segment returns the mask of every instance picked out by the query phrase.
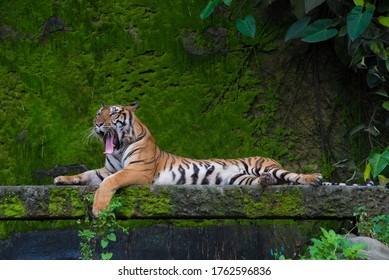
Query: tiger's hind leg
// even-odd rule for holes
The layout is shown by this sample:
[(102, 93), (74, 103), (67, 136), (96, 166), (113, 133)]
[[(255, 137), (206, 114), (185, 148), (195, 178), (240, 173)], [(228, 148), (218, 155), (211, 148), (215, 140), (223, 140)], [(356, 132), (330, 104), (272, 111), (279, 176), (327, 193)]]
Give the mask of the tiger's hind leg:
[(277, 184), (277, 180), (269, 173), (268, 172), (264, 172), (260, 174), (260, 176), (246, 174), (244, 173), (238, 173), (231, 178), (229, 182), (230, 185), (254, 185), (265, 186)]
[(306, 183), (312, 186), (317, 187), (321, 185), (322, 183), (323, 178), (321, 174), (317, 173), (312, 173), (314, 174), (300, 174), (300, 175)]
[(273, 185), (277, 184), (277, 180), (268, 172), (264, 172), (260, 174), (261, 175), (257, 178), (258, 184), (264, 186)]
[(300, 184), (305, 185), (307, 184), (316, 187), (322, 184), (322, 175), (317, 173), (311, 174), (300, 174), (281, 169), (274, 169), (267, 172), (261, 172), (258, 176), (254, 175), (250, 175), (243, 173), (237, 173), (229, 180), (228, 184), (233, 185), (254, 185), (265, 186), (281, 184)]
[(278, 183), (282, 183), (303, 184), (307, 184), (316, 187), (320, 185), (321, 185), (322, 181), (323, 178), (321, 174), (317, 173), (309, 174), (300, 174), (292, 172), (282, 169), (275, 169), (269, 171)]

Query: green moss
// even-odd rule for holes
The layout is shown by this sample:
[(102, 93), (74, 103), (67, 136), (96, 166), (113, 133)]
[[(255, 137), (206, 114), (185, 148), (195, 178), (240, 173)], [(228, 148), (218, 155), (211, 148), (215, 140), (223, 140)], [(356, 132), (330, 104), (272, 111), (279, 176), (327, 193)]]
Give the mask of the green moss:
[[(146, 227), (154, 225), (172, 225), (178, 227), (183, 227), (188, 228), (192, 227), (225, 226), (231, 225), (252, 226), (297, 226), (303, 235), (311, 236), (315, 234), (320, 234), (319, 228), (323, 227), (327, 229), (333, 229), (350, 228), (352, 225), (351, 221), (348, 225), (345, 225), (343, 221), (335, 220), (324, 220), (320, 221), (316, 220), (307, 220), (299, 221), (287, 219), (266, 220), (260, 219), (180, 219), (164, 220), (142, 219), (130, 219), (128, 220), (119, 220), (118, 223), (122, 226), (128, 229), (134, 229)], [(38, 221), (30, 220), (0, 220), (0, 239), (5, 239), (9, 238), (16, 233), (23, 233), (35, 230), (45, 230), (71, 228), (78, 229), (79, 225), (76, 220), (42, 220)]]
[(147, 217), (148, 216), (166, 216), (172, 213), (171, 208), (171, 198), (169, 190), (164, 189), (158, 194), (150, 190), (148, 186), (141, 187), (135, 186), (130, 186), (120, 191), (118, 194), (122, 199), (123, 205), (118, 212), (118, 216), (122, 215), (126, 217), (130, 217), (139, 215)]
[(16, 218), (23, 217), (25, 213), (25, 207), (22, 201), (19, 196), (10, 194), (8, 194), (4, 197), (0, 199), (0, 217), (9, 218)]
[(168, 219), (167, 223), (171, 224), (177, 227), (199, 227), (218, 226), (222, 225), (224, 226), (233, 225), (250, 226), (257, 225), (255, 226), (286, 225), (291, 225), (295, 226), (297, 225), (301, 225), (301, 221), (297, 221), (289, 219), (277, 219), (273, 220), (261, 219)]
[(231, 219), (173, 219), (167, 221), (168, 223), (173, 225), (177, 227), (203, 227), (214, 226), (231, 224), (235, 224), (237, 223), (235, 220)]
[(343, 221), (337, 220), (303, 220), (281, 219), (204, 219), (176, 219), (160, 220), (138, 219), (130, 219), (128, 220), (123, 220), (119, 221), (120, 225), (128, 229), (134, 229), (157, 225), (171, 225), (175, 227), (187, 228), (198, 227), (225, 226), (237, 225), (244, 226), (256, 226), (260, 227), (277, 226), (289, 226), (298, 228), (302, 235), (309, 236), (321, 233), (320, 226), (329, 229), (339, 229), (346, 228), (350, 229), (352, 226), (351, 222), (347, 224)]
[(23, 233), (35, 230), (47, 230), (52, 229), (73, 228), (78, 228), (76, 220), (45, 220), (41, 221), (41, 220), (37, 221), (33, 220), (0, 220), (0, 239), (6, 239), (11, 237), (16, 233)]
[[(264, 83), (265, 76), (260, 68), (249, 63), (254, 49), (257, 62), (261, 62), (261, 52), (274, 51), (274, 42), (282, 36), (280, 32), (259, 21), (257, 25), (258, 35), (251, 45), (243, 44), (236, 34), (235, 21), (226, 21), (223, 14), (214, 15), (211, 21), (201, 21), (198, 16), (205, 4), (198, 1), (116, 1), (115, 6), (100, 0), (91, 3), (83, 1), (44, 2), (36, 1), (25, 2), (18, 0), (9, 2), (0, 1), (0, 10), (5, 16), (0, 18), (0, 26), (9, 26), (11, 30), (0, 51), (0, 98), (3, 102), (0, 117), (14, 121), (4, 123), (0, 129), (0, 159), (5, 165), (0, 171), (0, 179), (3, 184), (23, 184), (50, 183), (53, 178), (41, 178), (31, 175), (35, 170), (50, 169), (56, 165), (85, 164), (90, 168), (101, 167), (104, 159), (101, 143), (94, 141), (85, 144), (86, 131), (91, 127), (93, 117), (102, 102), (108, 104), (119, 103), (126, 104), (138, 98), (141, 104), (138, 114), (155, 136), (158, 144), (166, 151), (189, 157), (201, 158), (220, 157), (227, 158), (257, 155), (279, 157), (287, 153), (286, 134), (273, 130), (279, 101), (278, 90), (281, 82), (277, 79)], [(210, 48), (210, 42), (218, 40), (207, 33), (209, 27), (215, 30), (220, 27), (228, 29), (225, 47), (229, 52), (201, 56), (188, 53), (182, 42), (188, 34), (195, 34), (195, 45), (201, 49)], [(55, 13), (65, 24), (66, 30), (48, 34), (43, 41), (39, 41), (43, 25)], [(251, 4), (242, 8), (250, 12)], [(227, 9), (226, 13), (234, 13), (233, 9)], [(52, 207), (53, 212), (61, 211)]]
[(280, 191), (273, 193), (268, 191), (264, 191), (258, 199), (257, 201), (248, 195), (244, 195), (243, 202), (244, 211), (248, 217), (256, 217), (259, 213), (262, 215), (284, 217), (299, 215), (299, 216), (304, 215), (304, 205), (301, 192), (296, 188), (288, 188), (290, 189)]
[(322, 153), (322, 161), (323, 165), (322, 172), (321, 172), (324, 178), (327, 179), (331, 178), (332, 171), (333, 173), (335, 169), (335, 168), (333, 164), (331, 163), (330, 158), (329, 156), (324, 153)]
[(123, 227), (127, 229), (135, 229), (142, 228), (154, 225), (161, 224), (166, 224), (166, 221), (162, 220), (146, 219), (128, 219), (126, 220), (118, 220), (118, 224)]
[(51, 190), (49, 201), (49, 214), (52, 216), (71, 215), (74, 217), (81, 216), (85, 215), (86, 211), (86, 207), (84, 203), (81, 199), (78, 191), (70, 188), (55, 188)]

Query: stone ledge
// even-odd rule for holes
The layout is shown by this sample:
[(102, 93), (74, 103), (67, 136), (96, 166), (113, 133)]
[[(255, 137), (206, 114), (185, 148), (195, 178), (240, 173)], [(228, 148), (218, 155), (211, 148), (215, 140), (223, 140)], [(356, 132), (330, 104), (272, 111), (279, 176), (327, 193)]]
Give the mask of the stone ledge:
[[(335, 218), (345, 219), (353, 217), (353, 213), (359, 206), (363, 205), (370, 209), (372, 215), (379, 215), (389, 212), (389, 189), (380, 187), (330, 186), (323, 186), (316, 188), (309, 186), (272, 186), (266, 187), (240, 186), (165, 186), (149, 185), (151, 186), (133, 186), (121, 190), (115, 195), (122, 197), (123, 205), (118, 214), (123, 218), (175, 219), (180, 218), (240, 218), (271, 219), (275, 218), (312, 219)], [(91, 206), (91, 200), (96, 187), (82, 186), (0, 186), (0, 219), (4, 220), (13, 219), (77, 219), (86, 215)]]

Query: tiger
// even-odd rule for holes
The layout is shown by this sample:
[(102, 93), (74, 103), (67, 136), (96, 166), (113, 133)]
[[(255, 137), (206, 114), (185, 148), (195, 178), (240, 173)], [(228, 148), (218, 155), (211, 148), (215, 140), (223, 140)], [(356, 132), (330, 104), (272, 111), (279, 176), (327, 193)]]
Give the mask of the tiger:
[(105, 146), (105, 164), (103, 168), (87, 171), (73, 176), (59, 176), (54, 179), (54, 185), (99, 185), (94, 197), (92, 212), (96, 217), (108, 205), (116, 191), (122, 188), (135, 185), (247, 185), (266, 186), (280, 184), (308, 184), (315, 187), (320, 185), (322, 181), (321, 173), (305, 174), (299, 174), (285, 170), (278, 162), (273, 159), (257, 156), (233, 159), (207, 159), (201, 160), (181, 157), (164, 151), (158, 147), (154, 138), (148, 129), (135, 114), (138, 107), (138, 101), (127, 106), (119, 105), (102, 105), (95, 115), (93, 133)]

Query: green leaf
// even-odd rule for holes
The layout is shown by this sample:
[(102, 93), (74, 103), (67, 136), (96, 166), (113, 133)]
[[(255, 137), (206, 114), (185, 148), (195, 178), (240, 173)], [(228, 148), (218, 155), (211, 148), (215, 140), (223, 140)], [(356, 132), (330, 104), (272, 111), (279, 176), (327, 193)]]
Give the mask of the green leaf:
[(334, 230), (330, 229), (328, 232), (330, 237), (335, 240), (337, 237), (337, 235)]
[(358, 251), (363, 249), (369, 246), (367, 245), (369, 244), (363, 243), (356, 243), (352, 245), (351, 245), (350, 249), (354, 251)]
[(369, 163), (371, 164), (372, 172), (373, 177), (375, 178), (388, 166), (389, 160), (389, 149), (387, 149), (381, 154), (376, 153), (371, 157), (369, 159)]
[(374, 40), (370, 43), (370, 48), (372, 52), (379, 56), (382, 60), (387, 60), (388, 58), (388, 53), (382, 41)]
[(374, 94), (385, 97), (389, 97), (388, 93), (383, 89), (381, 89), (377, 90), (377, 91), (372, 94)]
[(365, 4), (365, 8), (367, 9), (372, 8), (374, 11), (376, 7), (375, 6), (373, 3), (368, 2)]
[(386, 68), (389, 73), (389, 60), (386, 60), (385, 63)]
[(368, 164), (367, 165), (364, 172), (364, 182), (365, 182), (369, 179), (370, 179), (371, 168), (371, 164), (370, 163)]
[(382, 186), (386, 186), (389, 182), (389, 178), (387, 178), (383, 175), (378, 175), (379, 185)]
[(379, 72), (376, 66), (368, 70), (367, 77), (367, 83), (370, 88), (373, 88), (377, 86), (382, 82), (385, 81), (385, 77)]
[(383, 25), (384, 26), (389, 27), (389, 17), (383, 16), (379, 16), (378, 19), (379, 23)]
[(347, 28), (348, 34), (351, 40), (352, 41), (353, 41), (363, 33), (363, 32), (370, 23), (374, 12), (374, 8), (368, 8), (363, 14), (363, 7), (361, 6), (357, 6), (352, 9), (348, 15), (347, 20)]
[(389, 101), (385, 101), (384, 103), (383, 101), (382, 107), (388, 111), (389, 111)]
[(310, 43), (314, 43), (318, 42), (325, 41), (335, 36), (338, 32), (338, 30), (334, 29), (329, 29), (332, 25), (332, 19), (320, 19), (311, 24), (304, 30), (303, 35), (302, 41)]
[[(374, 224), (373, 229), (375, 233), (376, 231), (376, 233), (381, 231), (382, 230), (382, 226), (379, 224)], [(384, 177), (383, 175), (379, 175), (378, 177)], [(381, 182), (380, 184), (381, 186), (385, 186), (386, 185), (381, 185)]]
[(383, 46), (383, 43), (381, 42), (376, 41), (378, 40), (373, 40), (370, 45), (370, 47), (371, 51), (372, 51), (376, 54), (378, 54), (380, 50), (379, 44), (380, 42)]
[(304, 0), (290, 0), (290, 1), (292, 8), (292, 12), (298, 19), (304, 16), (305, 14), (305, 7)]
[(378, 76), (373, 73), (368, 73), (366, 78), (368, 86), (370, 87), (368, 88), (373, 88), (377, 86), (381, 83), (381, 81)]
[(356, 6), (362, 6), (363, 8), (364, 4), (364, 0), (353, 0), (353, 1)]
[(107, 247), (109, 243), (110, 242), (106, 239), (102, 239), (101, 242), (101, 246), (103, 249)]
[(329, 238), (329, 233), (326, 229), (322, 228), (320, 228), (324, 237), (327, 238)]
[(223, 3), (228, 6), (230, 6), (232, 2), (232, 0), (223, 0)]
[(87, 240), (88, 241), (89, 241), (95, 237), (96, 233), (92, 231), (85, 229), (86, 230), (79, 231), (79, 232), (78, 236)]
[(219, 4), (220, 0), (210, 0), (207, 4), (206, 6), (200, 14), (201, 21), (202, 20), (203, 20), (210, 16), (214, 11), (214, 10), (218, 4)]
[(251, 15), (247, 15), (244, 20), (240, 19), (239, 18), (236, 22), (236, 25), (239, 31), (244, 35), (248, 37), (254, 38), (255, 37), (256, 27), (256, 22), (253, 16)]
[(349, 133), (349, 137), (350, 137), (362, 130), (366, 128), (366, 125), (362, 124), (360, 124), (358, 125), (352, 129), (351, 130)]
[(345, 36), (347, 33), (347, 26), (342, 26), (339, 31), (339, 32), (338, 36), (341, 37)]
[(114, 242), (117, 240), (116, 237), (115, 233), (111, 233), (107, 235), (107, 239)]
[(306, 14), (310, 12), (311, 10), (325, 2), (325, 0), (305, 0), (304, 3), (305, 8), (305, 12)]
[[(379, 154), (380, 154), (380, 150), (377, 146), (377, 148), (375, 148), (372, 150), (371, 151), (369, 157), (370, 158), (372, 158), (374, 155)], [(363, 207), (364, 210), (370, 210), (366, 208), (368, 207), (363, 206), (360, 206), (361, 210), (362, 208)]]
[(104, 260), (110, 260), (112, 258), (113, 254), (114, 253), (109, 252), (105, 252), (107, 253), (102, 253), (101, 255), (101, 259)]
[(309, 17), (303, 17), (291, 25), (287, 32), (285, 36), (285, 42), (289, 40), (302, 37), (304, 31), (308, 25), (309, 22), (311, 18)]

